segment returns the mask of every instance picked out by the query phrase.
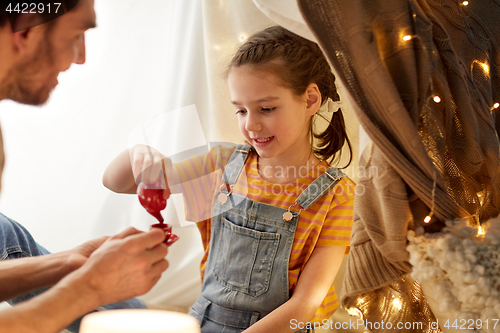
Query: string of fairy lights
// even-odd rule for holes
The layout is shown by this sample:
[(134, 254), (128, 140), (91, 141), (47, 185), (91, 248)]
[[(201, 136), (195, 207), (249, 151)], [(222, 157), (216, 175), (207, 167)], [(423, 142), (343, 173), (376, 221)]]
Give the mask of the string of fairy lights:
[[(395, 290), (393, 290), (392, 295), (384, 297), (390, 307), (385, 311), (399, 315), (402, 309), (406, 299), (403, 295)], [(357, 315), (362, 317), (368, 314), (369, 308), (362, 309), (369, 301), (364, 293), (358, 297), (356, 301), (357, 306), (346, 309), (351, 315)], [(477, 194), (480, 201), (481, 206), (476, 214), (465, 218), (473, 218), (477, 224), (477, 235), (484, 237), (485, 231), (481, 225), (479, 219), (479, 215), (485, 204), (488, 200), (491, 190), (486, 199), (482, 192)], [(426, 224), (430, 223), (434, 214), (435, 204), (436, 178), (437, 170), (434, 170), (434, 179), (431, 196), (432, 202), (429, 214), (424, 218), (423, 222)], [(490, 65), (486, 62), (482, 62), (478, 60), (474, 60), (471, 65), (471, 79), (475, 85), (473, 78), (473, 69), (478, 66), (485, 74), (488, 78), (490, 74)], [(400, 32), (399, 38), (402, 40), (403, 45), (419, 38), (418, 31), (414, 31), (408, 35), (408, 30)], [(429, 102), (439, 104), (445, 96), (440, 95), (434, 91), (432, 80), (430, 90), (434, 92), (429, 97)], [(493, 101), (492, 105), (483, 100), (484, 106), (489, 108), (490, 112), (500, 108), (500, 101)], [(469, 5), (469, 1), (465, 0), (465, 1), (458, 0), (458, 5), (464, 10)], [(415, 30), (418, 25), (416, 24), (417, 17), (417, 13), (412, 13)], [(493, 182), (494, 184), (496, 180), (496, 176)], [(425, 44), (421, 46), (425, 48)]]
[[(436, 181), (434, 180), (432, 192), (432, 206), (430, 212), (424, 219), (424, 223), (428, 224), (431, 220), (434, 213), (434, 197), (435, 193)], [(490, 68), (488, 63), (481, 62), (478, 60), (474, 60), (471, 66), (478, 65), (484, 72), (488, 77), (489, 75)], [(418, 37), (418, 35), (413, 35), (405, 34), (401, 37), (404, 42), (412, 41), (411, 40)], [(440, 104), (442, 100), (440, 96), (436, 94), (430, 96), (436, 104)], [(500, 102), (496, 102), (490, 107), (490, 111), (492, 112), (500, 107)], [(477, 215), (475, 219), (476, 219), (478, 224), (478, 234), (484, 234), (484, 231), (479, 222)], [(469, 1), (463, 1), (459, 4), (464, 7), (469, 6)], [(414, 21), (417, 15), (414, 12), (413, 17)]]

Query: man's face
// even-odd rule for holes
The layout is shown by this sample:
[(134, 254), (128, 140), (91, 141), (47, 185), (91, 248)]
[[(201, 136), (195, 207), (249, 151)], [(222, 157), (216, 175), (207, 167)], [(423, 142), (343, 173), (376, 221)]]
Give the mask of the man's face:
[(95, 27), (96, 19), (93, 0), (80, 0), (75, 8), (54, 21), (34, 28), (38, 30), (32, 33), (40, 34), (36, 47), (13, 67), (7, 77), (10, 82), (8, 95), (10, 99), (26, 104), (35, 105), (41, 105), (47, 101), (51, 92), (58, 83), (57, 78), (60, 72), (67, 70), (72, 63), (81, 64), (85, 63), (85, 39), (84, 34), (86, 30)]

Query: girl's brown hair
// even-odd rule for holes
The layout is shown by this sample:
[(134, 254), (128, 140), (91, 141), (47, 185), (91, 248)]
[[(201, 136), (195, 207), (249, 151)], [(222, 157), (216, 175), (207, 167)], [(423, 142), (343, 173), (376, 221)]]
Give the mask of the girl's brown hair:
[[(334, 101), (339, 101), (339, 96), (336, 89), (334, 76), (327, 61), (318, 45), (291, 32), (279, 26), (274, 26), (257, 33), (250, 37), (239, 49), (232, 58), (227, 73), (234, 67), (245, 65), (255, 65), (273, 71), (282, 81), (284, 86), (290, 89), (297, 95), (302, 95), (310, 83), (315, 83), (320, 91), (323, 105), (330, 98)], [(346, 132), (344, 118), (340, 109), (332, 117), (327, 128), (322, 132), (314, 134), (312, 121), (310, 127), (311, 141), (316, 137), (318, 144), (316, 148), (311, 142), (315, 155), (319, 158), (331, 162), (336, 158), (340, 158), (341, 150), (344, 144), (348, 143), (350, 158), (345, 168), (352, 162), (352, 148)], [(319, 116), (326, 120), (325, 116)]]

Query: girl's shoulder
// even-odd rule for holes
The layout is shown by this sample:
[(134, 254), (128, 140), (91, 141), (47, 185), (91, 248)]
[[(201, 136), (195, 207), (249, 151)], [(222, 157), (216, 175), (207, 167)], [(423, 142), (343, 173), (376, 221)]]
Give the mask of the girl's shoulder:
[(340, 169), (334, 167), (329, 164), (325, 161), (321, 161), (321, 163), (317, 165), (315, 172), (316, 179), (329, 170), (329, 174), (338, 175), (342, 177), (326, 194), (329, 194), (329, 196), (332, 206), (336, 206), (351, 200), (355, 198), (354, 197), (356, 192), (356, 183), (351, 179)]
[(217, 144), (211, 147), (209, 151), (208, 156), (214, 168), (214, 169), (218, 169), (227, 165), (232, 155), (239, 146), (235, 144), (223, 143), (225, 144), (221, 144)]
[(356, 183), (347, 176), (344, 176), (338, 183), (335, 187), (334, 192), (337, 197), (341, 196), (344, 202), (354, 199), (356, 192)]
[(205, 174), (219, 170), (223, 170), (228, 163), (231, 156), (236, 149), (236, 145), (222, 144), (216, 144), (211, 146), (208, 150), (206, 146), (197, 147), (184, 153), (184, 157), (174, 163), (180, 173), (183, 169), (185, 174)]

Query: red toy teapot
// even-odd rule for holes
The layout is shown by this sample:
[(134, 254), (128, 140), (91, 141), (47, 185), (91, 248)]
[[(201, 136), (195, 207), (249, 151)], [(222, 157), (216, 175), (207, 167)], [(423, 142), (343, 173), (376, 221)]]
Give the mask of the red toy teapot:
[(147, 211), (157, 219), (158, 219), (159, 223), (151, 225), (151, 228), (160, 228), (164, 230), (166, 237), (164, 243), (169, 246), (176, 242), (179, 238), (178, 236), (172, 233), (172, 226), (165, 223), (160, 211), (166, 208), (167, 200), (171, 193), (169, 189), (167, 183), (167, 198), (164, 198), (164, 189), (149, 189), (145, 188), (140, 185), (137, 189), (137, 193), (141, 204)]

